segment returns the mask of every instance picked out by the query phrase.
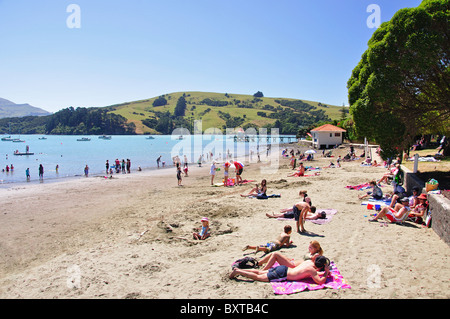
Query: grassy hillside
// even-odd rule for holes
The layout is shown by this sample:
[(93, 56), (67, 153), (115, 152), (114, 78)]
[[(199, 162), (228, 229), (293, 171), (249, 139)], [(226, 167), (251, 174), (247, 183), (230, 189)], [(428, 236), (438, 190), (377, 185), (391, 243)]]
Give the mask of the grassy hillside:
[[(228, 116), (241, 118), (242, 123), (240, 127), (250, 126), (257, 127), (262, 127), (266, 125), (274, 124), (276, 118), (270, 118), (270, 113), (279, 112), (289, 109), (297, 116), (308, 117), (309, 113), (301, 112), (280, 104), (280, 100), (295, 101), (301, 101), (299, 100), (282, 98), (270, 98), (268, 97), (256, 98), (252, 95), (229, 94), (223, 93), (193, 92), (176, 92), (161, 96), (167, 101), (167, 105), (157, 106), (153, 106), (153, 103), (158, 97), (116, 105), (108, 106), (109, 111), (120, 115), (136, 125), (136, 133), (141, 134), (159, 134), (156, 130), (144, 125), (142, 121), (148, 119), (154, 119), (159, 120), (158, 112), (165, 113), (168, 111), (173, 115), (178, 99), (184, 95), (186, 103), (185, 119), (189, 121), (196, 120), (202, 120), (202, 129), (215, 128), (222, 129), (227, 125), (224, 117)], [(301, 100), (303, 102), (312, 106), (314, 111), (321, 110), (332, 120), (340, 118), (340, 113), (341, 107), (333, 105), (321, 106), (319, 102)], [(216, 102), (223, 106), (211, 106)], [(264, 112), (266, 116), (259, 114), (257, 112)]]

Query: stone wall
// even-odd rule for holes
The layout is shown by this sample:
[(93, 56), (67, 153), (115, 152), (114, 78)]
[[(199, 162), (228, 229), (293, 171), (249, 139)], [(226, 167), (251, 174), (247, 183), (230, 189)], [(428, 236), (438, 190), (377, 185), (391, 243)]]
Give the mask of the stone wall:
[(402, 166), (403, 171), (404, 169), (405, 175), (405, 181), (403, 186), (409, 195), (412, 195), (412, 187), (417, 186), (418, 186), (422, 189), (422, 193), (425, 193), (425, 182), (424, 182), (413, 173), (409, 171)]
[[(432, 215), (431, 227), (441, 239), (445, 242), (450, 246), (450, 200), (446, 198), (442, 195), (433, 194), (429, 194), (428, 197), (430, 210)], [(426, 193), (425, 188), (425, 182), (419, 178), (413, 173), (402, 167), (405, 172), (405, 180), (404, 187), (409, 195), (411, 195), (413, 186), (418, 186), (422, 188), (422, 193)]]
[(428, 194), (429, 202), (432, 219), (431, 224), (432, 229), (438, 234), (440, 238), (450, 246), (450, 200), (446, 198), (442, 195), (432, 194)]

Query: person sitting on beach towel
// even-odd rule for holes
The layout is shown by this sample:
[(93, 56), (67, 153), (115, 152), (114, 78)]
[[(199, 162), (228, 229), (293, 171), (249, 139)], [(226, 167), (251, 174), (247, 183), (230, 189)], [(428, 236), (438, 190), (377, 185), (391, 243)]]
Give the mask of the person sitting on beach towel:
[(375, 180), (373, 180), (369, 182), (370, 188), (371, 186), (373, 190), (368, 192), (364, 195), (358, 196), (359, 199), (362, 199), (369, 196), (376, 200), (381, 200), (383, 197), (383, 193), (380, 187), (379, 188)]
[(285, 227), (284, 225), (284, 230), (279, 236), (277, 239), (264, 245), (260, 245), (256, 246), (246, 245), (243, 249), (243, 251), (250, 249), (256, 250), (256, 252), (261, 251), (268, 253), (281, 248), (284, 246), (288, 247), (293, 243), (290, 239), (290, 235), (292, 231), (292, 227), (290, 225), (286, 225)]
[(405, 218), (405, 214), (408, 214), (410, 210), (408, 204), (408, 198), (402, 198), (399, 203), (396, 204), (394, 208), (387, 206), (383, 207), (379, 213), (372, 219), (368, 220), (371, 222), (375, 222), (384, 217), (385, 217), (392, 223), (401, 223), (403, 222)]
[(295, 267), (291, 268), (285, 265), (280, 265), (270, 269), (273, 265), (272, 263), (268, 270), (250, 269), (244, 269), (234, 268), (229, 277), (231, 280), (239, 275), (258, 281), (267, 282), (292, 281), (296, 281), (307, 278), (311, 278), (318, 284), (325, 284), (329, 271), (329, 267), (330, 263), (329, 259), (323, 256), (318, 256), (314, 262), (311, 260), (307, 260)]
[(305, 168), (302, 162), (300, 162), (300, 165), (296, 172), (292, 173), (293, 174), (288, 175), (288, 177), (297, 176), (295, 177), (304, 176), (305, 174)]
[(244, 197), (262, 196), (266, 196), (267, 189), (266, 180), (267, 179), (263, 179), (261, 182), (261, 186), (257, 186), (259, 185), (257, 183), (254, 188), (247, 194), (246, 195), (242, 194), (239, 196)]

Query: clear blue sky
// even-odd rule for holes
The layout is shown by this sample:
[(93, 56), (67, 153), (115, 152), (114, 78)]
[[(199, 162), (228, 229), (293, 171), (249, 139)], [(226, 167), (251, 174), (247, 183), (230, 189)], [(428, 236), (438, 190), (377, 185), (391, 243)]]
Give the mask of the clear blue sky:
[[(68, 107), (96, 107), (149, 98), (172, 92), (193, 91), (251, 94), (261, 90), (266, 97), (283, 97), (317, 101), (337, 105), (348, 104), (346, 84), (354, 68), (367, 48), (367, 43), (375, 29), (367, 27), (367, 18), (374, 12), (366, 12), (370, 3), (379, 5), (381, 22), (387, 21), (401, 8), (419, 6), (420, 0), (161, 0), (130, 0), (126, 1), (86, 0), (0, 0), (0, 96), (16, 103), (28, 103), (52, 112)], [(81, 10), (81, 28), (68, 28), (66, 20), (73, 13), (65, 11), (70, 4), (77, 4)]]

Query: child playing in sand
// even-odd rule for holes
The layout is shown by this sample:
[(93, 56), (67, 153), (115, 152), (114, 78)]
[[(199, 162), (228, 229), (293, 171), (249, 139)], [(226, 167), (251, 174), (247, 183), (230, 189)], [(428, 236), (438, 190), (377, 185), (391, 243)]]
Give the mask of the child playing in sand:
[(202, 227), (199, 233), (193, 233), (193, 238), (197, 240), (204, 240), (210, 236), (209, 220), (206, 216), (201, 219)]
[(227, 161), (228, 162), (225, 162), (223, 166), (224, 166), (224, 186), (227, 187), (228, 185), (228, 174), (229, 176), (228, 170), (231, 164)]
[(243, 248), (243, 252), (244, 251), (248, 249), (252, 249), (256, 251), (254, 252), (263, 251), (267, 253), (268, 253), (281, 248), (284, 246), (288, 247), (293, 243), (290, 239), (290, 235), (292, 231), (292, 227), (290, 225), (286, 225), (285, 227), (284, 225), (284, 231), (281, 233), (277, 239), (264, 245), (253, 246), (247, 245)]

